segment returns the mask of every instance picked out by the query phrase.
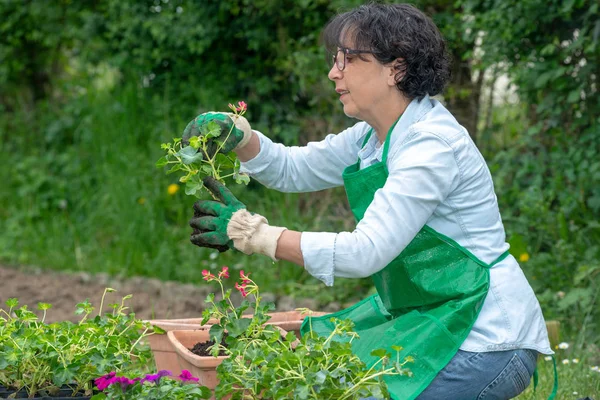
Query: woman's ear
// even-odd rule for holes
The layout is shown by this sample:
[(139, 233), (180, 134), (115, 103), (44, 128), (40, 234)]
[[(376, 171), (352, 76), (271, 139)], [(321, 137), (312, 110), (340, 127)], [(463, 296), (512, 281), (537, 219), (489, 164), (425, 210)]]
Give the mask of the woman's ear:
[(388, 84), (391, 86), (395, 86), (404, 78), (406, 71), (406, 61), (402, 58), (398, 58), (391, 62), (390, 75), (389, 74)]

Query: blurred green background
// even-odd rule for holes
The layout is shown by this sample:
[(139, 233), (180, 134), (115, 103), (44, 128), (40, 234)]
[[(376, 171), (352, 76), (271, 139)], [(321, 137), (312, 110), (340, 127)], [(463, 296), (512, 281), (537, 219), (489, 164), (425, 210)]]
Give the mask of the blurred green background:
[[(187, 122), (205, 110), (227, 110), (227, 102), (246, 101), (252, 127), (285, 144), (305, 144), (356, 123), (344, 116), (328, 76), (329, 61), (319, 41), (322, 26), (338, 11), (364, 3), (350, 0), (139, 0), (62, 0), (0, 1), (0, 179), (0, 263), (15, 265), (36, 265), (50, 269), (109, 273), (121, 276), (146, 276), (188, 282), (201, 282), (201, 269), (229, 267), (250, 270), (265, 291), (316, 298), (321, 305), (336, 301), (346, 305), (372, 290), (368, 280), (338, 280), (330, 290), (294, 265), (283, 262), (273, 266), (265, 257), (207, 251), (189, 244), (191, 206), (195, 200), (174, 187), (178, 179), (153, 165), (162, 154), (160, 144), (180, 135)], [(563, 333), (585, 354), (597, 354), (600, 337), (599, 287), (600, 283), (600, 14), (598, 2), (591, 0), (430, 0), (413, 2), (433, 17), (447, 39), (454, 60), (453, 79), (441, 99), (469, 131), (486, 158), (492, 172), (512, 254), (516, 256), (540, 300), (546, 318), (562, 321)], [(254, 181), (247, 187), (231, 186), (251, 210), (267, 216), (271, 223), (302, 231), (352, 231), (354, 224), (342, 188), (314, 194), (283, 194), (266, 190)]]

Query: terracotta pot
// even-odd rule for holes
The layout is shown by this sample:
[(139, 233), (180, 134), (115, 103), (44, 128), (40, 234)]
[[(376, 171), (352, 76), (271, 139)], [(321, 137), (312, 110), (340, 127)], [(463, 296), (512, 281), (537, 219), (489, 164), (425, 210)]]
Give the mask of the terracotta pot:
[(210, 341), (209, 330), (197, 330), (193, 331), (183, 330), (174, 330), (167, 333), (168, 338), (176, 354), (180, 370), (186, 369), (194, 376), (199, 378), (199, 384), (206, 386), (212, 390), (214, 390), (218, 382), (216, 375), (216, 368), (228, 357), (224, 356), (215, 357), (209, 356), (199, 356), (188, 350), (198, 343)]
[[(177, 330), (167, 332), (168, 338), (176, 352), (180, 369), (190, 371), (192, 375), (199, 378), (199, 384), (205, 386), (214, 391), (218, 383), (216, 368), (228, 357), (225, 356), (214, 357), (212, 356), (200, 356), (192, 353), (189, 349), (194, 347), (195, 343), (201, 343), (210, 341), (209, 330), (197, 330), (191, 331)], [(283, 338), (288, 333), (280, 327), (276, 327), (280, 332)], [(223, 399), (228, 399), (228, 396)]]
[[(157, 371), (164, 370), (170, 370), (174, 376), (181, 374), (181, 370), (175, 349), (166, 334), (153, 334), (148, 337), (148, 341), (153, 354)], [(167, 332), (178, 330), (187, 330), (191, 331), (200, 330), (206, 330), (210, 329), (210, 325), (200, 326), (201, 319), (197, 319), (198, 322), (192, 324), (188, 323), (173, 322), (168, 320), (160, 321), (161, 320), (149, 321), (151, 324), (159, 327)]]
[[(153, 353), (157, 370), (169, 370), (176, 376), (181, 373), (175, 350), (166, 335), (153, 334), (148, 337), (149, 344)], [(203, 330), (210, 329), (210, 326), (218, 322), (212, 319), (208, 321), (207, 325), (201, 326), (202, 318), (188, 318), (186, 319), (161, 319), (148, 321), (153, 325), (157, 326), (168, 332), (178, 330)], [(270, 312), (271, 318), (268, 323), (279, 327), (288, 332), (293, 331), (299, 339), (300, 337), (300, 327), (305, 316), (298, 311)], [(314, 312), (313, 316), (320, 316), (328, 314), (323, 312)]]

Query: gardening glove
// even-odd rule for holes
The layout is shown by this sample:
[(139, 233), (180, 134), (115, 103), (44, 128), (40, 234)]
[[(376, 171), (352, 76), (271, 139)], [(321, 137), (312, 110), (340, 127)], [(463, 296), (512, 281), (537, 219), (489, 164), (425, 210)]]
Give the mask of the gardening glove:
[(223, 153), (227, 153), (235, 149), (243, 147), (249, 142), (252, 136), (252, 131), (250, 125), (245, 117), (233, 113), (215, 112), (208, 112), (199, 115), (185, 127), (182, 137), (182, 143), (187, 146), (191, 137), (203, 135), (202, 126), (214, 121), (221, 129), (220, 135), (209, 139), (208, 144), (208, 156), (211, 157), (216, 153), (219, 145), (216, 141), (221, 141), (223, 145), (219, 152)]
[(269, 256), (273, 261), (277, 261), (275, 254), (278, 240), (282, 232), (288, 228), (269, 226), (267, 219), (260, 215), (248, 212), (245, 206), (222, 184), (210, 176), (203, 180), (204, 186), (220, 201), (203, 200), (197, 201), (194, 205), (195, 216), (190, 222), (191, 227), (202, 232), (198, 233), (194, 232), (191, 236), (191, 242), (198, 246), (203, 247), (227, 246), (232, 247), (248, 255), (255, 253), (263, 254)]

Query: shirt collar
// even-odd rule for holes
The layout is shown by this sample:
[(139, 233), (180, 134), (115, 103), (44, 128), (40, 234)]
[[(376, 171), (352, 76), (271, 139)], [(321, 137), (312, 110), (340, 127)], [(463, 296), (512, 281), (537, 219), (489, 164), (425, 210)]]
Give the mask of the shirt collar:
[[(396, 142), (400, 140), (402, 142), (408, 134), (409, 128), (415, 123), (421, 120), (433, 107), (432, 101), (428, 95), (425, 95), (424, 98), (419, 101), (418, 99), (413, 99), (409, 104), (392, 132), (392, 136), (390, 139), (390, 150)], [(383, 144), (378, 147), (379, 140), (374, 131), (369, 140), (362, 149), (358, 153), (360, 160), (366, 160), (374, 156), (375, 158), (373, 162), (382, 160), (383, 150)]]

